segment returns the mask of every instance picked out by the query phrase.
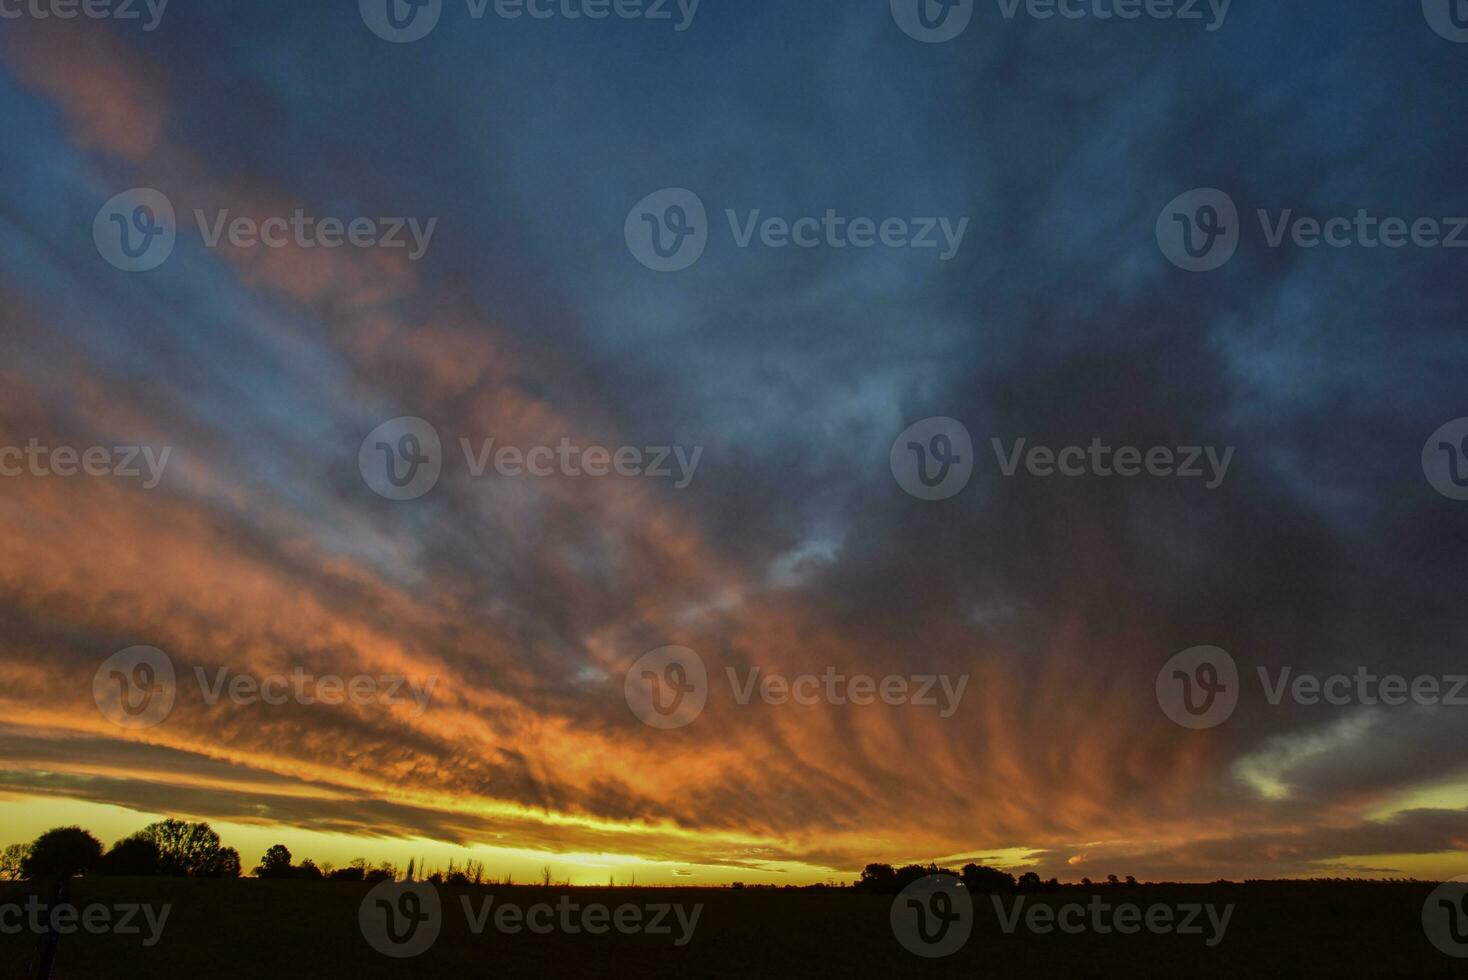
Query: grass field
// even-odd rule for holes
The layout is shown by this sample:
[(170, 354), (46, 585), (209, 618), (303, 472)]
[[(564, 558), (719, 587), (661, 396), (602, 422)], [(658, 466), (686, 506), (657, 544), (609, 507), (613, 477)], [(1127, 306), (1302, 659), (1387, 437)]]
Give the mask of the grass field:
[[(1088, 903), (1094, 894), (1111, 904), (1200, 903), (1235, 906), (1223, 940), (1210, 949), (1205, 935), (1034, 934), (1023, 927), (1005, 935), (988, 896), (975, 896), (973, 933), (961, 950), (943, 959), (922, 959), (899, 946), (888, 921), (892, 898), (838, 890), (441, 887), (442, 930), (431, 948), (412, 959), (393, 959), (375, 951), (364, 938), (357, 915), (369, 888), (360, 883), (238, 880), (85, 878), (72, 881), (71, 904), (172, 906), (157, 944), (145, 948), (146, 924), (139, 935), (73, 933), (60, 939), (53, 976), (59, 980), (276, 978), (481, 977), (749, 977), (940, 976), (963, 977), (1427, 977), (1468, 976), (1468, 960), (1454, 960), (1428, 944), (1419, 915), (1432, 885), (1286, 882), (1246, 885), (1101, 887), (1028, 895), (1026, 904)], [(563, 894), (578, 905), (703, 905), (690, 941), (678, 948), (672, 935), (500, 933), (493, 924), (474, 935), (462, 903), (554, 904)], [(42, 938), (27, 930), (0, 936), (0, 977), (30, 978)], [(0, 884), (0, 905), (25, 902), (30, 888)]]

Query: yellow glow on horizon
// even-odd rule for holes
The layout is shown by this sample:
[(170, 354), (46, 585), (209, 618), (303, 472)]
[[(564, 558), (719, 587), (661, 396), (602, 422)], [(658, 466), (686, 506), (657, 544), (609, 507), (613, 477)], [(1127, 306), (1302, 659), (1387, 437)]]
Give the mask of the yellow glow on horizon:
[[(467, 858), (484, 862), (486, 876), (498, 880), (508, 876), (521, 884), (540, 880), (544, 866), (551, 867), (553, 881), (584, 885), (626, 884), (657, 885), (722, 885), (740, 881), (751, 884), (805, 884), (853, 878), (827, 869), (791, 862), (762, 862), (758, 869), (650, 860), (624, 854), (572, 852), (563, 853), (487, 845), (462, 846), (424, 838), (373, 837), (278, 826), (271, 827), (220, 820), (207, 820), (226, 845), (239, 851), (246, 875), (270, 846), (285, 843), (297, 863), (307, 858), (340, 867), (359, 857), (374, 865), (388, 860), (403, 870), (411, 859), (429, 871), (446, 869), (450, 859), (462, 868)], [(55, 826), (80, 825), (109, 845), (168, 815), (67, 798), (4, 794), (0, 796), (0, 845), (29, 841)]]

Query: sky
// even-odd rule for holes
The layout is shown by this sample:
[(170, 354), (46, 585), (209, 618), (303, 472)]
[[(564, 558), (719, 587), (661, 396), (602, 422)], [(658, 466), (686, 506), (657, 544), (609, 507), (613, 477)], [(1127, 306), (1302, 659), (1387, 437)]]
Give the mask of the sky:
[[(1069, 6), (1075, 18), (968, 0), (931, 29), (901, 0), (705, 0), (654, 16), (572, 17), (596, 2), (568, 0), (516, 18), (459, 0), (412, 12), (425, 36), (408, 41), (371, 1), (177, 3), (138, 18), (63, 19), (5, 0), (0, 15), (0, 448), (106, 449), (93, 472), (0, 454), (0, 844), (76, 822), (113, 841), (164, 815), (210, 821), (250, 864), (273, 842), (320, 861), (482, 858), (493, 875), (670, 883), (849, 881), (866, 862), (988, 863), (1049, 878), (1447, 877), (1468, 872), (1468, 698), (1303, 697), (1278, 678), (1394, 675), (1454, 686), (1463, 658), (1468, 507), (1441, 469), (1468, 451), (1464, 254), (1442, 240), (1468, 210), (1461, 87), (1468, 48), (1427, 2), (1198, 5), (1201, 18), (1109, 17), (1110, 0)], [(1093, 445), (1199, 451), (1204, 476), (1116, 475), (1088, 453), (1073, 476), (1026, 464), (1026, 448)], [(1202, 646), (1226, 652), (1227, 717), (1192, 728), (1171, 716), (1172, 657)], [(166, 716), (138, 722), (104, 697), (120, 652), (160, 650), (173, 673)], [(1444, 228), (1436, 243), (1369, 244), (1359, 214)], [(1191, 263), (1173, 230), (1206, 232), (1215, 216), (1236, 250)], [(914, 475), (911, 445), (958, 468), (938, 492)], [(377, 695), (323, 704), (318, 680), (365, 677)], [(251, 684), (304, 674), (310, 696), (250, 698)], [(853, 676), (932, 695), (853, 702)], [(363, 220), (363, 242), (328, 247), (324, 219)], [(1335, 219), (1338, 244), (1316, 244), (1296, 219)]]

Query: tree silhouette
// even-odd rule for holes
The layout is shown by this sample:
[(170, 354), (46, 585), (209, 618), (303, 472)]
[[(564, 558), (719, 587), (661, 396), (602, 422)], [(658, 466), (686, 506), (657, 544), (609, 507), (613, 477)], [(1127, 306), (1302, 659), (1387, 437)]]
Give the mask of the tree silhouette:
[(349, 866), (332, 870), (326, 876), (329, 880), (362, 881), (365, 875), (364, 860), (360, 865), (355, 862)]
[(876, 893), (884, 893), (897, 890), (892, 887), (895, 882), (895, 872), (891, 865), (887, 864), (872, 863), (867, 865), (863, 870), (856, 886), (859, 889)]
[(159, 851), (159, 874), (174, 876), (215, 877), (236, 877), (239, 873), (239, 854), (232, 849), (224, 848), (218, 834), (206, 823), (195, 823), (173, 819), (168, 819), (147, 826), (135, 836), (151, 840)]
[(152, 876), (160, 873), (161, 857), (158, 845), (153, 839), (138, 833), (115, 843), (98, 863), (97, 870), (99, 874), (119, 876)]
[(963, 866), (960, 876), (965, 886), (972, 893), (989, 893), (1013, 891), (1016, 885), (1014, 877), (1010, 874), (990, 867), (970, 863)]
[(238, 878), (242, 870), (242, 865), (238, 851), (233, 848), (223, 848), (218, 853), (211, 867), (206, 871), (200, 871), (200, 877), (223, 878)]
[(102, 846), (99, 840), (77, 825), (49, 830), (30, 845), (30, 851), (22, 862), (21, 871), (24, 878), (51, 877), (69, 877), (92, 869), (101, 857)]
[(264, 879), (280, 879), (292, 877), (292, 854), (285, 845), (278, 844), (270, 847), (262, 858), (259, 866), (254, 869), (255, 876)]

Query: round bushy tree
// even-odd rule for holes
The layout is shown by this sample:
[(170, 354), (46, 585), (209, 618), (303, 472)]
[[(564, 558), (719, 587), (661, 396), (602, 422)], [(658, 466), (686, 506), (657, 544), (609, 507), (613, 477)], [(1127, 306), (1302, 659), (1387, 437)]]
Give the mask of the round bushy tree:
[(78, 826), (51, 829), (40, 836), (31, 845), (29, 854), (22, 861), (22, 873), (25, 878), (54, 877), (68, 877), (91, 870), (97, 863), (102, 853), (102, 844), (97, 838)]
[(292, 876), (292, 856), (288, 848), (280, 844), (271, 846), (262, 858), (259, 866), (254, 869), (255, 876), (261, 878), (288, 878)]
[(226, 876), (231, 853), (237, 876), (238, 855), (230, 849), (223, 848), (220, 836), (207, 824), (170, 819), (149, 825), (138, 836), (151, 840), (159, 850), (159, 873), (167, 875), (206, 877)]
[(119, 876), (149, 876), (158, 874), (160, 866), (160, 853), (156, 842), (149, 838), (138, 834), (116, 842), (102, 858), (97, 867), (98, 873)]

